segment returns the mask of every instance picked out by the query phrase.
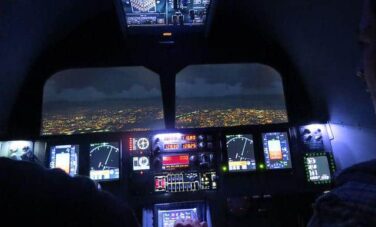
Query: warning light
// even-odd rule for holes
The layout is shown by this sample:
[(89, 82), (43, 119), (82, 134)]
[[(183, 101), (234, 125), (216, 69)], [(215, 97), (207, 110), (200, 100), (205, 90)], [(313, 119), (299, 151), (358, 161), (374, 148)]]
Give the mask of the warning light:
[(262, 163), (259, 164), (259, 169), (263, 170), (264, 168), (265, 170), (265, 165)]
[(227, 166), (222, 166), (222, 170), (223, 172), (227, 172)]

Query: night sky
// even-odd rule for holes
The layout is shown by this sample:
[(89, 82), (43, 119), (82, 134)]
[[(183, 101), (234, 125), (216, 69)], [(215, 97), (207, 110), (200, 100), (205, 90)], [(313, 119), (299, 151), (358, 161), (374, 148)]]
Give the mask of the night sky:
[(250, 95), (283, 95), (283, 87), (281, 78), (278, 72), (267, 66), (259, 64), (226, 64), (222, 65), (209, 65), (191, 66), (186, 68), (179, 73), (176, 80), (177, 82), (177, 96), (181, 98), (212, 97), (239, 96)]
[(155, 73), (143, 67), (128, 67), (124, 68), (96, 68), (68, 70), (60, 72), (51, 77), (47, 82), (44, 89), (44, 102), (65, 101), (71, 102), (90, 101), (97, 101), (109, 99), (133, 99), (156, 98), (161, 97), (161, 93), (159, 76)]
[[(161, 97), (161, 93), (159, 77), (157, 74), (143, 67), (128, 67), (124, 68), (95, 68), (68, 70), (57, 73), (45, 84), (44, 102), (57, 101), (67, 101), (71, 102), (90, 101), (97, 101), (109, 99), (134, 99), (157, 98)], [(181, 71), (177, 77), (177, 96), (181, 98), (210, 97), (216, 97), (254, 95), (283, 95), (283, 88), (280, 75), (273, 68), (259, 64), (226, 64), (224, 65), (208, 65), (190, 66)]]

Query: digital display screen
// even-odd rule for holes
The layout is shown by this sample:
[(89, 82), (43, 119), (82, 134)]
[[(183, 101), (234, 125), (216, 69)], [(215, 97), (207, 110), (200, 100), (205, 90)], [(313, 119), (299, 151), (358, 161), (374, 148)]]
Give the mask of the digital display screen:
[(195, 143), (186, 143), (182, 145), (182, 148), (185, 149), (197, 149), (197, 144)]
[(308, 180), (308, 181), (313, 182), (321, 182), (326, 183), (331, 181), (331, 174), (328, 159), (326, 156), (314, 156), (310, 157), (305, 157), (305, 164)]
[(205, 23), (207, 15), (207, 11), (211, 0), (121, 0), (128, 27), (135, 26), (144, 26), (189, 25), (202, 25)]
[(117, 142), (105, 142), (103, 143), (96, 143), (90, 144), (90, 178), (97, 181), (104, 180), (108, 180), (119, 179), (120, 154), (119, 143)]
[(273, 132), (269, 133), (262, 133), (263, 143), (263, 148), (266, 167), (268, 169), (285, 169), (292, 168), (291, 160), (290, 151), (288, 140), (288, 134), (285, 132)]
[(129, 151), (144, 151), (148, 150), (150, 146), (150, 142), (148, 138), (144, 137), (137, 138), (131, 137), (128, 140), (128, 147)]
[(153, 143), (153, 150), (157, 150), (160, 152), (166, 152), (166, 151), (170, 152), (172, 151), (177, 152), (194, 150), (198, 148), (197, 136), (193, 134), (171, 133), (161, 133), (163, 134), (158, 134), (154, 135), (152, 139)]
[(158, 227), (174, 227), (176, 221), (178, 220), (197, 219), (197, 208), (193, 208), (189, 209), (185, 209), (169, 210), (158, 210)]
[(145, 170), (149, 170), (150, 168), (150, 161), (149, 157), (145, 156), (140, 156), (142, 157), (133, 157), (133, 171)]
[(164, 147), (165, 150), (174, 150), (179, 149), (179, 144), (165, 144)]
[(162, 159), (162, 169), (165, 170), (171, 170), (176, 169), (189, 167), (189, 155), (171, 155), (169, 156), (163, 156)]
[(33, 161), (37, 161), (33, 151), (33, 142), (29, 141), (9, 141), (1, 143), (0, 144), (0, 157), (6, 157), (14, 160)]
[(57, 168), (61, 169), (68, 174), (72, 176), (75, 176), (78, 172), (78, 164), (79, 146), (77, 145), (59, 145), (57, 146), (52, 146), (50, 149), (50, 168)]
[(183, 135), (182, 138), (182, 140), (189, 141), (196, 141), (197, 137), (196, 135)]
[(256, 170), (256, 164), (254, 150), (253, 136), (250, 134), (242, 134), (238, 135), (226, 135), (226, 143), (228, 159), (229, 172), (234, 172), (249, 171)]

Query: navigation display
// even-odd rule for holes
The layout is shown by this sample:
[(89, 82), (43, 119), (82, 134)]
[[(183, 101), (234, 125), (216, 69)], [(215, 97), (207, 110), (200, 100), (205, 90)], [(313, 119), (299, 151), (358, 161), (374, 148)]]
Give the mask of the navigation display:
[(68, 174), (72, 176), (75, 176), (78, 172), (78, 162), (79, 146), (77, 145), (59, 145), (57, 146), (52, 146), (50, 149), (50, 168), (57, 168), (61, 169)]
[(266, 167), (268, 169), (285, 169), (292, 168), (288, 138), (288, 134), (285, 132), (273, 132), (269, 133), (262, 133), (264, 155)]
[(6, 157), (15, 160), (32, 161), (36, 161), (36, 157), (34, 156), (33, 149), (33, 142), (29, 141), (9, 141), (1, 143), (0, 144), (0, 157)]
[(155, 26), (178, 25), (202, 25), (206, 22), (208, 8), (210, 4), (210, 0), (121, 0), (128, 27), (135, 26)]
[(158, 227), (174, 227), (175, 222), (178, 220), (197, 219), (197, 208), (193, 208), (189, 209), (185, 209), (169, 210), (158, 210)]
[(323, 155), (319, 156), (305, 157), (305, 164), (307, 176), (309, 182), (320, 183), (330, 183), (331, 179), (331, 175), (330, 168), (327, 156)]
[(241, 134), (237, 135), (226, 135), (226, 143), (228, 159), (229, 172), (234, 172), (249, 171), (256, 170), (256, 164), (254, 151), (253, 138), (252, 134)]
[(109, 143), (105, 142), (103, 143), (96, 143), (90, 144), (90, 178), (97, 181), (104, 180), (108, 180), (119, 179), (120, 154), (119, 143), (117, 142), (111, 142)]

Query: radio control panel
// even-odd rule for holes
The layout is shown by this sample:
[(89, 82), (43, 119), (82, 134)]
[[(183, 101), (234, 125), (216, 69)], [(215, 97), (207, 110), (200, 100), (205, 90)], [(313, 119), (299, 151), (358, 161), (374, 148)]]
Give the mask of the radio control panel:
[(218, 185), (217, 162), (216, 151), (219, 151), (219, 142), (215, 142), (214, 135), (183, 133), (161, 133), (148, 136), (144, 135), (137, 137), (128, 138), (128, 151), (130, 154), (132, 162), (132, 184), (137, 185), (138, 182), (145, 187), (145, 181), (154, 187), (154, 193), (164, 193), (191, 192), (203, 190), (216, 190)]

